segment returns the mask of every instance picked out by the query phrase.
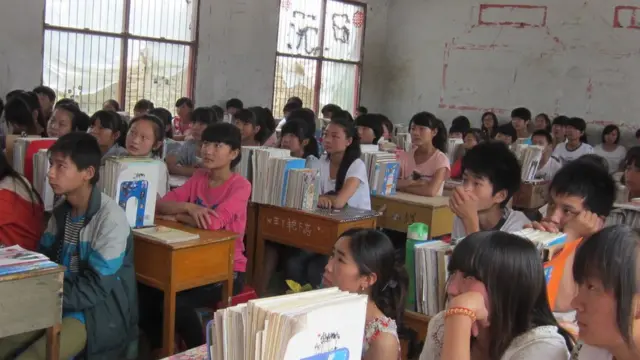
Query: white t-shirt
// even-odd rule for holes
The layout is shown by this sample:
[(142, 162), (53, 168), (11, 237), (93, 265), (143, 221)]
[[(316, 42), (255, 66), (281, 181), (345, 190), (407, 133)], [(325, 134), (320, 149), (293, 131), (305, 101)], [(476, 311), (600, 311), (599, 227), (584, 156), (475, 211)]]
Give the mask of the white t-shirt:
[[(356, 191), (348, 201), (347, 204), (351, 207), (368, 210), (371, 210), (370, 190), (368, 181), (368, 177), (365, 164), (361, 159), (356, 159), (350, 166), (348, 169), (345, 177), (345, 181), (350, 178), (354, 177), (359, 179), (360, 183)], [(336, 183), (335, 179), (330, 179), (330, 161), (325, 154), (318, 160), (310, 162), (310, 168), (319, 169), (320, 177), (320, 194), (324, 194), (335, 190)]]
[(540, 167), (536, 173), (535, 178), (539, 179), (548, 180), (548, 181), (552, 180), (553, 176), (559, 171), (562, 166), (561, 163), (554, 157), (552, 155), (541, 169)]
[(613, 173), (617, 171), (626, 154), (626, 150), (622, 145), (618, 145), (614, 151), (606, 151), (603, 147), (601, 143), (594, 148), (594, 153), (598, 155), (603, 157), (608, 163), (609, 173)]
[[(506, 221), (504, 223), (500, 228), (500, 231), (509, 232), (513, 232), (517, 231), (522, 230), (525, 224), (531, 223), (531, 221), (527, 218), (525, 214), (519, 211), (515, 211), (505, 207), (504, 212), (504, 217), (506, 217)], [(453, 225), (452, 238), (455, 240), (463, 238), (467, 236), (463, 223), (463, 222), (459, 217), (455, 216)]]
[(573, 350), (571, 360), (612, 360), (613, 356), (606, 350), (588, 345), (579, 342)]
[(577, 148), (574, 150), (567, 150), (567, 143), (564, 144), (558, 144), (554, 150), (552, 155), (558, 159), (562, 165), (566, 165), (568, 163), (577, 159), (583, 155), (593, 153), (593, 148), (591, 145), (583, 143)]

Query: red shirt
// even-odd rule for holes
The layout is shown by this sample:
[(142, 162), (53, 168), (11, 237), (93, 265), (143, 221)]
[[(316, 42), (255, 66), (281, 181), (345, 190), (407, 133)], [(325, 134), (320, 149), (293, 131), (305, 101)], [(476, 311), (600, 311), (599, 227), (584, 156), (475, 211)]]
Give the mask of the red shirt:
[[(4, 204), (0, 208), (0, 244), (6, 246), (19, 245), (24, 248), (30, 250), (36, 250), (39, 241), (43, 233), (44, 227), (44, 208), (42, 204), (32, 202), (31, 195), (37, 200), (37, 196), (28, 189), (20, 182), (10, 176), (6, 176), (0, 183), (0, 204)], [(26, 184), (31, 186), (27, 180), (23, 178)]]
[(174, 135), (176, 135), (180, 136), (184, 135), (186, 136), (190, 130), (192, 126), (192, 122), (187, 123), (183, 122), (181, 118), (177, 115), (173, 120), (174, 131)]

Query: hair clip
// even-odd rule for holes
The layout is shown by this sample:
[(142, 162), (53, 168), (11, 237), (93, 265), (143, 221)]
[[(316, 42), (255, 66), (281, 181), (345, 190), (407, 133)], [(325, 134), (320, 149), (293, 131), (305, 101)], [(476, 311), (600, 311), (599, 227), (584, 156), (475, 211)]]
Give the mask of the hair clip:
[(389, 280), (385, 285), (382, 290), (383, 291), (384, 291), (388, 288), (395, 289), (398, 283), (394, 280)]

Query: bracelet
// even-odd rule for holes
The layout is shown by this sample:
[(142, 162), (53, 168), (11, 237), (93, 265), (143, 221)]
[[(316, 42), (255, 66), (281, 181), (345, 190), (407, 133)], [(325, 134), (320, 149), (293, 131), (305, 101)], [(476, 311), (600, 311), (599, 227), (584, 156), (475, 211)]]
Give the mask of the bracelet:
[(475, 312), (470, 309), (462, 307), (452, 307), (454, 308), (450, 308), (445, 311), (445, 318), (456, 315), (463, 315), (469, 317), (474, 323), (476, 320), (476, 316)]

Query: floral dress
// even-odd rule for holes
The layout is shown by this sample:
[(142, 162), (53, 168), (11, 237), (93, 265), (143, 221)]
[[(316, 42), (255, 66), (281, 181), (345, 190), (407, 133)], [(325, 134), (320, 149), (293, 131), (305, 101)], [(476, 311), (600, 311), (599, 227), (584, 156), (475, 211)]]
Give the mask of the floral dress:
[[(393, 319), (383, 316), (381, 316), (370, 321), (365, 324), (365, 330), (363, 342), (363, 350), (362, 357), (367, 352), (372, 341), (373, 341), (382, 333), (389, 333), (393, 335), (397, 340), (398, 338), (397, 331), (397, 327), (396, 323)], [(398, 339), (398, 348), (399, 350), (398, 360), (402, 359), (401, 358), (400, 349), (400, 344)]]

